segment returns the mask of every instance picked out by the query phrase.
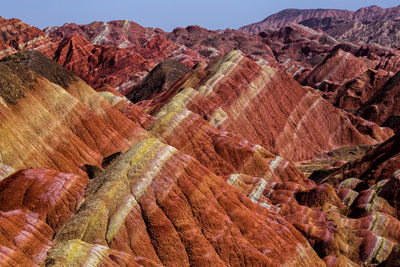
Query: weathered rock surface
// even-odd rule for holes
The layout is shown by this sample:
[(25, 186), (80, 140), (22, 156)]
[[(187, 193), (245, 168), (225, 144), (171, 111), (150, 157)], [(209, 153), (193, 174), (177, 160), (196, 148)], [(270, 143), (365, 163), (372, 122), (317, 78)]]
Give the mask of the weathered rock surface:
[(271, 28), (277, 28), (293, 24), (298, 24), (304, 21), (315, 18), (318, 19), (331, 18), (336, 19), (369, 21), (387, 19), (395, 20), (400, 18), (400, 7), (387, 8), (387, 9), (376, 6), (372, 6), (368, 7), (362, 8), (356, 11), (341, 10), (333, 9), (286, 9), (278, 13), (272, 15), (260, 22), (241, 27), (240, 29), (244, 31), (256, 33)]
[(79, 25), (72, 23), (68, 23), (61, 26), (49, 27), (43, 30), (52, 38), (59, 39), (68, 38), (75, 35), (79, 35), (95, 45), (102, 45), (110, 47), (125, 48), (133, 52), (139, 53), (143, 57), (155, 64), (166, 58), (174, 58), (192, 67), (194, 60), (201, 60), (201, 57), (186, 47), (167, 40), (167, 33), (157, 28), (146, 28), (134, 22), (126, 20), (118, 20), (107, 22), (96, 22), (86, 25)]
[[(266, 210), (258, 207), (231, 187), (221, 178), (215, 175), (196, 161), (171, 147), (164, 145), (155, 139), (148, 139), (134, 146), (103, 174), (95, 178), (88, 190), (90, 196), (76, 215), (56, 235), (55, 240), (56, 246), (68, 240), (80, 239), (84, 242), (108, 246), (128, 253), (145, 257), (158, 263), (169, 265), (202, 265), (206, 264), (219, 265), (230, 262), (232, 264), (264, 264), (268, 265), (281, 264), (295, 265), (299, 264), (308, 265), (312, 262), (322, 265), (322, 263), (294, 228)], [(273, 249), (273, 242), (287, 244), (288, 250), (283, 248), (288, 257)], [(277, 235), (275, 227), (279, 227), (281, 234)], [(89, 224), (91, 229), (99, 231), (87, 231)], [(257, 228), (257, 233), (251, 231)], [(267, 235), (269, 240), (264, 239)], [(241, 256), (237, 257), (238, 252)]]
[[(101, 166), (102, 158), (128, 149), (134, 140), (146, 135), (144, 131), (124, 116), (86, 84), (74, 75), (64, 70), (50, 60), (36, 52), (18, 54), (7, 59), (0, 63), (0, 83), (2, 119), (2, 133), (1, 146), (3, 155), (0, 162), (17, 170), (29, 167), (57, 169), (61, 171), (76, 173), (86, 164)], [(54, 68), (54, 76), (50, 76), (45, 72)], [(61, 85), (54, 84), (39, 74), (40, 73)], [(28, 68), (24, 67), (21, 61), (25, 62)]]
[(302, 24), (314, 29), (321, 29), (331, 36), (335, 38), (339, 41), (344, 41), (364, 44), (369, 44), (373, 43), (392, 48), (398, 48), (400, 45), (400, 36), (397, 30), (400, 25), (400, 20), (389, 18), (378, 19), (374, 18), (371, 20), (346, 20), (328, 17), (326, 18), (316, 18), (299, 22)]
[(140, 101), (149, 99), (157, 94), (170, 88), (176, 82), (185, 74), (189, 71), (189, 68), (177, 61), (172, 59), (166, 59), (158, 64), (135, 88), (135, 90), (131, 92), (126, 97), (133, 102), (136, 103)]
[(284, 26), (293, 24), (297, 24), (302, 21), (313, 18), (335, 17), (342, 18), (352, 18), (353, 12), (345, 10), (325, 9), (286, 9), (268, 17), (262, 21), (241, 27), (240, 30), (247, 32), (257, 33), (266, 30), (273, 28), (279, 28)]
[(101, 22), (96, 22), (86, 25), (78, 25), (71, 23), (58, 27), (52, 27), (45, 29), (46, 34), (61, 43), (56, 52), (48, 56), (52, 57), (63, 66), (74, 72), (92, 86), (97, 87), (106, 83), (122, 93), (125, 94), (129, 93), (148, 73), (152, 69), (161, 61), (168, 58), (178, 60), (191, 68), (195, 63), (205, 60), (195, 52), (184, 46), (173, 42), (167, 39), (167, 34), (159, 29), (145, 28), (131, 21), (112, 21), (107, 23)]
[[(154, 114), (159, 111), (163, 104), (171, 101), (170, 105), (182, 106), (202, 116), (217, 128), (235, 133), (253, 143), (262, 145), (273, 153), (277, 153), (289, 159), (297, 160), (310, 158), (325, 150), (331, 150), (341, 146), (350, 146), (356, 144), (372, 144), (386, 140), (391, 134), (390, 129), (384, 129), (338, 110), (325, 101), (316, 93), (300, 86), (284, 72), (265, 65), (261, 66), (235, 50), (219, 60), (204, 70), (197, 70), (197, 75), (190, 73), (182, 78), (170, 92), (164, 92), (153, 101), (144, 103)], [(368, 134), (368, 129), (372, 130), (373, 134)], [(179, 92), (179, 88), (188, 88)]]
[(168, 36), (168, 38), (176, 43), (183, 45), (198, 53), (202, 56), (209, 59), (214, 59), (224, 55), (233, 50), (239, 50), (248, 55), (267, 60), (272, 64), (275, 62), (274, 55), (272, 51), (268, 45), (262, 42), (260, 36), (245, 33), (240, 31), (229, 29), (222, 31), (213, 31), (197, 26), (189, 26), (185, 28), (179, 27), (173, 30)]
[[(333, 106), (320, 95), (339, 107), (353, 111), (368, 102), (385, 83), (397, 85), (396, 76), (387, 82), (396, 70), (400, 58), (395, 50), (366, 45), (341, 44), (321, 31), (294, 25), (253, 35), (231, 30), (215, 32), (196, 27), (178, 28), (171, 34), (125, 21), (82, 25), (69, 24), (46, 30), (52, 37), (32, 45), (58, 61), (59, 65), (35, 51), (21, 52), (0, 61), (0, 179), (0, 259), (11, 266), (20, 265), (72, 266), (79, 265), (126, 266), (225, 266), (229, 265), (280, 266), (356, 266), (388, 264), (396, 260), (400, 239), (398, 135), (392, 137), (393, 132)], [(334, 149), (357, 145), (375, 145), (391, 138), (352, 163), (336, 162), (327, 170), (311, 176), (314, 181), (307, 178), (290, 160), (310, 159)], [(29, 45), (30, 31), (41, 33), (22, 24), (17, 27), (5, 26), (3, 39), (23, 44), (20, 48), (13, 46), (11, 53)], [(124, 97), (150, 69), (165, 58), (175, 58), (190, 66), (196, 61), (217, 60), (208, 66), (203, 62), (190, 69), (168, 59), (150, 73), (137, 88), (142, 91), (135, 104)], [(399, 133), (398, 119), (394, 110), (383, 123)], [(309, 87), (302, 87), (291, 76), (315, 88), (328, 89), (319, 93)], [(61, 66), (73, 71), (96, 87), (97, 92), (71, 72)], [(234, 48), (241, 48), (244, 52), (233, 51), (221, 58), (215, 57)], [(373, 11), (363, 10), (361, 16), (370, 17)], [(4, 41), (1, 47), (11, 47), (12, 42)], [(396, 95), (388, 86), (384, 92)], [(212, 53), (197, 55), (208, 48)], [(393, 15), (376, 10), (374, 14)], [(16, 38), (21, 28), (22, 38)], [(5, 37), (14, 32), (13, 38)]]
[(315, 30), (302, 25), (291, 25), (276, 29), (267, 30), (258, 34), (262, 39), (262, 41), (270, 46), (277, 60), (285, 69), (289, 73), (295, 76), (310, 69), (323, 61), (323, 60), (331, 51), (333, 46), (339, 44), (336, 40), (325, 33), (321, 31)]
[(12, 19), (8, 20), (0, 17), (0, 31), (3, 33), (0, 37), (0, 58), (16, 52), (23, 49), (44, 48), (50, 43), (50, 39), (40, 29), (31, 26), (24, 23), (20, 20), (16, 19)]
[[(389, 123), (392, 117), (399, 116), (400, 114), (400, 76), (400, 72), (398, 72), (378, 91), (374, 95), (370, 100), (362, 105), (358, 112), (358, 114), (367, 119), (380, 124)], [(391, 127), (396, 126), (394, 125), (390, 125)]]

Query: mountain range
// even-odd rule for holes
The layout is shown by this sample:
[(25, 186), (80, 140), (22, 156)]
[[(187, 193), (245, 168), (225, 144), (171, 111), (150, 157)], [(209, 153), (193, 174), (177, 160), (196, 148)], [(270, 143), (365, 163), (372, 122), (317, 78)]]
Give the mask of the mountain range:
[(9, 266), (397, 266), (400, 262), (400, 57), (398, 33), (400, 7), (385, 9), (374, 6), (355, 11), (337, 10), (285, 10), (256, 23), (233, 30), (214, 31), (197, 26), (180, 27), (168, 32), (126, 20), (95, 22), (85, 25), (70, 23), (41, 30), (16, 19), (0, 19), (0, 265)]

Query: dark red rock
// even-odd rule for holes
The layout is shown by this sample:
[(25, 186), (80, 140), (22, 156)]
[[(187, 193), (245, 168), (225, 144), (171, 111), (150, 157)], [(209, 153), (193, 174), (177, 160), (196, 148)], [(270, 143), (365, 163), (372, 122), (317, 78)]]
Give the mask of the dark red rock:
[(8, 20), (0, 17), (0, 31), (3, 33), (0, 37), (0, 58), (24, 49), (31, 49), (39, 47), (43, 49), (52, 41), (46, 35), (46, 34), (39, 29), (31, 26), (24, 23), (18, 19), (12, 19)]
[(51, 240), (54, 232), (50, 227), (42, 221), (36, 218), (35, 214), (29, 214), (19, 210), (11, 210), (13, 211), (4, 212), (0, 211), (0, 241), (1, 245), (0, 252), (0, 257), (2, 264), (12, 266), (22, 265), (29, 266), (37, 266), (42, 265), (52, 244)]
[(275, 63), (274, 54), (268, 45), (263, 42), (260, 36), (249, 34), (243, 32), (230, 29), (227, 29), (223, 31), (213, 31), (197, 26), (189, 26), (185, 28), (180, 27), (173, 30), (167, 37), (174, 42), (189, 48), (206, 58), (213, 59), (224, 55), (233, 50), (240, 50), (244, 53), (250, 56), (254, 56), (256, 58), (261, 58), (268, 61), (272, 64)]
[(400, 86), (400, 72), (398, 72), (386, 83), (384, 87), (377, 92), (369, 101), (362, 105), (358, 112), (359, 115), (378, 124), (382, 124), (389, 120), (390, 117), (395, 116), (400, 116), (400, 110), (399, 100), (400, 94), (399, 95)]

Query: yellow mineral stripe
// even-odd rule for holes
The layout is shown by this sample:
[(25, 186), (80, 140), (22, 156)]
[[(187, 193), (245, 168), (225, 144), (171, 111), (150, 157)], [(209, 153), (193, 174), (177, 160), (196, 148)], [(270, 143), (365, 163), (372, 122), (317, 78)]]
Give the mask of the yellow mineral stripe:
[(176, 149), (170, 146), (164, 145), (158, 142), (158, 144), (162, 146), (160, 150), (153, 156), (153, 160), (148, 162), (147, 167), (148, 165), (147, 171), (141, 175), (141, 179), (135, 185), (133, 189), (132, 187), (132, 192), (135, 198), (139, 199), (146, 190), (153, 180), (162, 169), (164, 163), (177, 153)]
[(243, 111), (252, 103), (253, 103), (253, 99), (257, 97), (264, 89), (265, 91), (265, 86), (273, 77), (277, 72), (276, 69), (270, 67), (262, 70), (260, 74), (253, 81), (249, 83), (248, 87), (238, 99), (234, 102), (226, 109), (226, 113), (234, 120), (243, 115)]
[(229, 75), (238, 65), (238, 64), (243, 58), (243, 54), (239, 51), (232, 51), (226, 55), (218, 65), (214, 74), (198, 88), (199, 93), (205, 96), (209, 95), (212, 91), (213, 93), (214, 88), (218, 83), (220, 81), (225, 77)]
[(232, 185), (236, 184), (237, 180), (239, 179), (241, 175), (239, 174), (231, 174), (227, 182), (228, 182), (228, 184)]
[(110, 221), (108, 227), (106, 235), (106, 239), (109, 244), (118, 232), (121, 226), (124, 224), (125, 220), (137, 204), (136, 200), (132, 195), (128, 195), (124, 200), (122, 204), (118, 207), (117, 211), (113, 214), (109, 221)]

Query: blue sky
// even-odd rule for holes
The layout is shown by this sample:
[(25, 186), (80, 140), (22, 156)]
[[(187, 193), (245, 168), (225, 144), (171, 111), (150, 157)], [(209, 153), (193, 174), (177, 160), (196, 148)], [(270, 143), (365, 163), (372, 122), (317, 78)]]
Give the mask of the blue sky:
[(29, 24), (42, 28), (55, 25), (61, 25), (67, 22), (74, 22), (80, 24), (85, 24), (95, 21), (106, 21), (120, 19), (127, 19), (132, 20), (144, 26), (158, 27), (168, 31), (178, 26), (199, 25), (211, 29), (237, 28), (244, 25), (262, 20), (269, 15), (286, 8), (331, 8), (355, 10), (361, 7), (376, 5), (383, 7), (390, 7), (400, 5), (400, 0), (377, 0), (373, 1), (365, 0), (281, 0), (274, 1), (262, 0), (146, 0), (139, 1), (131, 0), (30, 0), (15, 0), (11, 1), (5, 1), (1, 4), (0, 15), (6, 18), (18, 18)]

